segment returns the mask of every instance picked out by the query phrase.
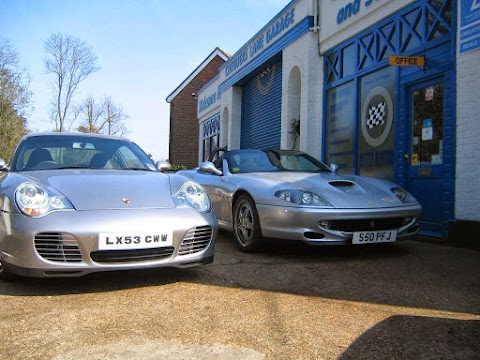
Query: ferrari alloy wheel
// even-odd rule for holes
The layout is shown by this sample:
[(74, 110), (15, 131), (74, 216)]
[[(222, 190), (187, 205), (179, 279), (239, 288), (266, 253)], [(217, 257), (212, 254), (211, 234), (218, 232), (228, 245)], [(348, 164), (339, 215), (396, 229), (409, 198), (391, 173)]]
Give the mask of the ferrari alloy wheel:
[(239, 197), (235, 203), (233, 224), (234, 230), (234, 237), (240, 249), (245, 252), (253, 252), (260, 249), (261, 241), (262, 237), (258, 215), (253, 199), (245, 194)]

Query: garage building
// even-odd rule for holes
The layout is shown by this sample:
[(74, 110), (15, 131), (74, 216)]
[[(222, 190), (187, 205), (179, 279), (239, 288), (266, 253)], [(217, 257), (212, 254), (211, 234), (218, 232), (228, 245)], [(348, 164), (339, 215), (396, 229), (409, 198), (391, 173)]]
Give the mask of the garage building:
[(217, 75), (197, 92), (198, 142), (198, 161), (204, 161), (213, 147), (224, 146), (231, 148), (282, 148), (303, 150), (328, 163), (338, 163), (341, 173), (368, 175), (389, 179), (399, 183), (419, 199), (423, 207), (420, 234), (442, 240), (475, 241), (465, 236), (471, 230), (480, 230), (480, 129), (478, 125), (480, 70), (480, 0), (293, 0), (220, 67)]

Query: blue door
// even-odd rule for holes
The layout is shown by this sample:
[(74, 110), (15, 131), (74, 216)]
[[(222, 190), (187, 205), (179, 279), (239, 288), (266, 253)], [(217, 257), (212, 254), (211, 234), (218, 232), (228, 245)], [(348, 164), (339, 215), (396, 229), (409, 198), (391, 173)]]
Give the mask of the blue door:
[(409, 87), (407, 91), (410, 121), (409, 129), (407, 137), (408, 150), (405, 154), (407, 181), (408, 190), (422, 203), (422, 217), (420, 223), (420, 234), (444, 239), (448, 230), (448, 219), (450, 211), (450, 197), (454, 194), (449, 194), (449, 182), (454, 180), (449, 178), (448, 166), (444, 166), (451, 154), (446, 154), (445, 139), (455, 134), (446, 134), (445, 117), (445, 82), (443, 76), (431, 80), (418, 83)]

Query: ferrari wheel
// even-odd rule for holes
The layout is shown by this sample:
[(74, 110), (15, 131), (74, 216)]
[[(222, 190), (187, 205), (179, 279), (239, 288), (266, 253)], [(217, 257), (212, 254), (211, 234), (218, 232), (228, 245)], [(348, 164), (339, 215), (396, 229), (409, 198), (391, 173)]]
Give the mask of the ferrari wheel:
[(245, 194), (239, 197), (235, 204), (234, 211), (233, 227), (234, 237), (238, 246), (242, 251), (251, 253), (260, 249), (262, 237), (258, 214), (253, 199)]

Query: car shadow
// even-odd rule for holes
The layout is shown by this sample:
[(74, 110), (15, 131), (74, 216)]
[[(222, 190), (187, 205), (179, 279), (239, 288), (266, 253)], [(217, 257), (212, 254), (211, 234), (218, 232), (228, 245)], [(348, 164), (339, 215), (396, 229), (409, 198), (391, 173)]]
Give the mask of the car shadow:
[(405, 359), (478, 359), (480, 351), (480, 321), (472, 320), (460, 320), (454, 319), (395, 315), (384, 320), (365, 332), (359, 337), (336, 360)]
[(36, 278), (16, 277), (7, 281), (0, 281), (0, 295), (27, 296), (52, 296), (70, 294), (75, 294), (105, 292), (149, 286), (160, 286), (178, 282), (182, 282), (191, 281), (193, 269), (188, 269), (158, 268), (156, 269), (147, 269), (116, 271), (111, 271), (92, 273), (81, 277), (61, 278)]
[(270, 240), (266, 251), (258, 254), (248, 254), (238, 251), (231, 236), (227, 235), (218, 243), (216, 260), (213, 265), (202, 270), (210, 275), (196, 280), (198, 282), (208, 279), (207, 283), (221, 285), (335, 299), (386, 305), (480, 314), (480, 253), (469, 250), (436, 245), (413, 240), (377, 246), (320, 246), (316, 247), (279, 240)]
[(480, 254), (472, 251), (412, 241), (408, 241), (378, 246), (351, 246), (317, 247), (275, 239), (267, 241), (265, 251), (249, 255), (238, 250), (230, 234), (221, 232), (217, 239), (214, 262), (205, 266), (183, 269), (166, 268), (93, 273), (80, 278), (40, 279), (20, 278), (10, 282), (0, 282), (0, 294), (16, 296), (50, 296), (66, 294), (106, 292), (132, 288), (158, 286), (181, 282), (260, 290), (368, 303), (480, 314), (480, 282), (478, 275), (480, 268)]

